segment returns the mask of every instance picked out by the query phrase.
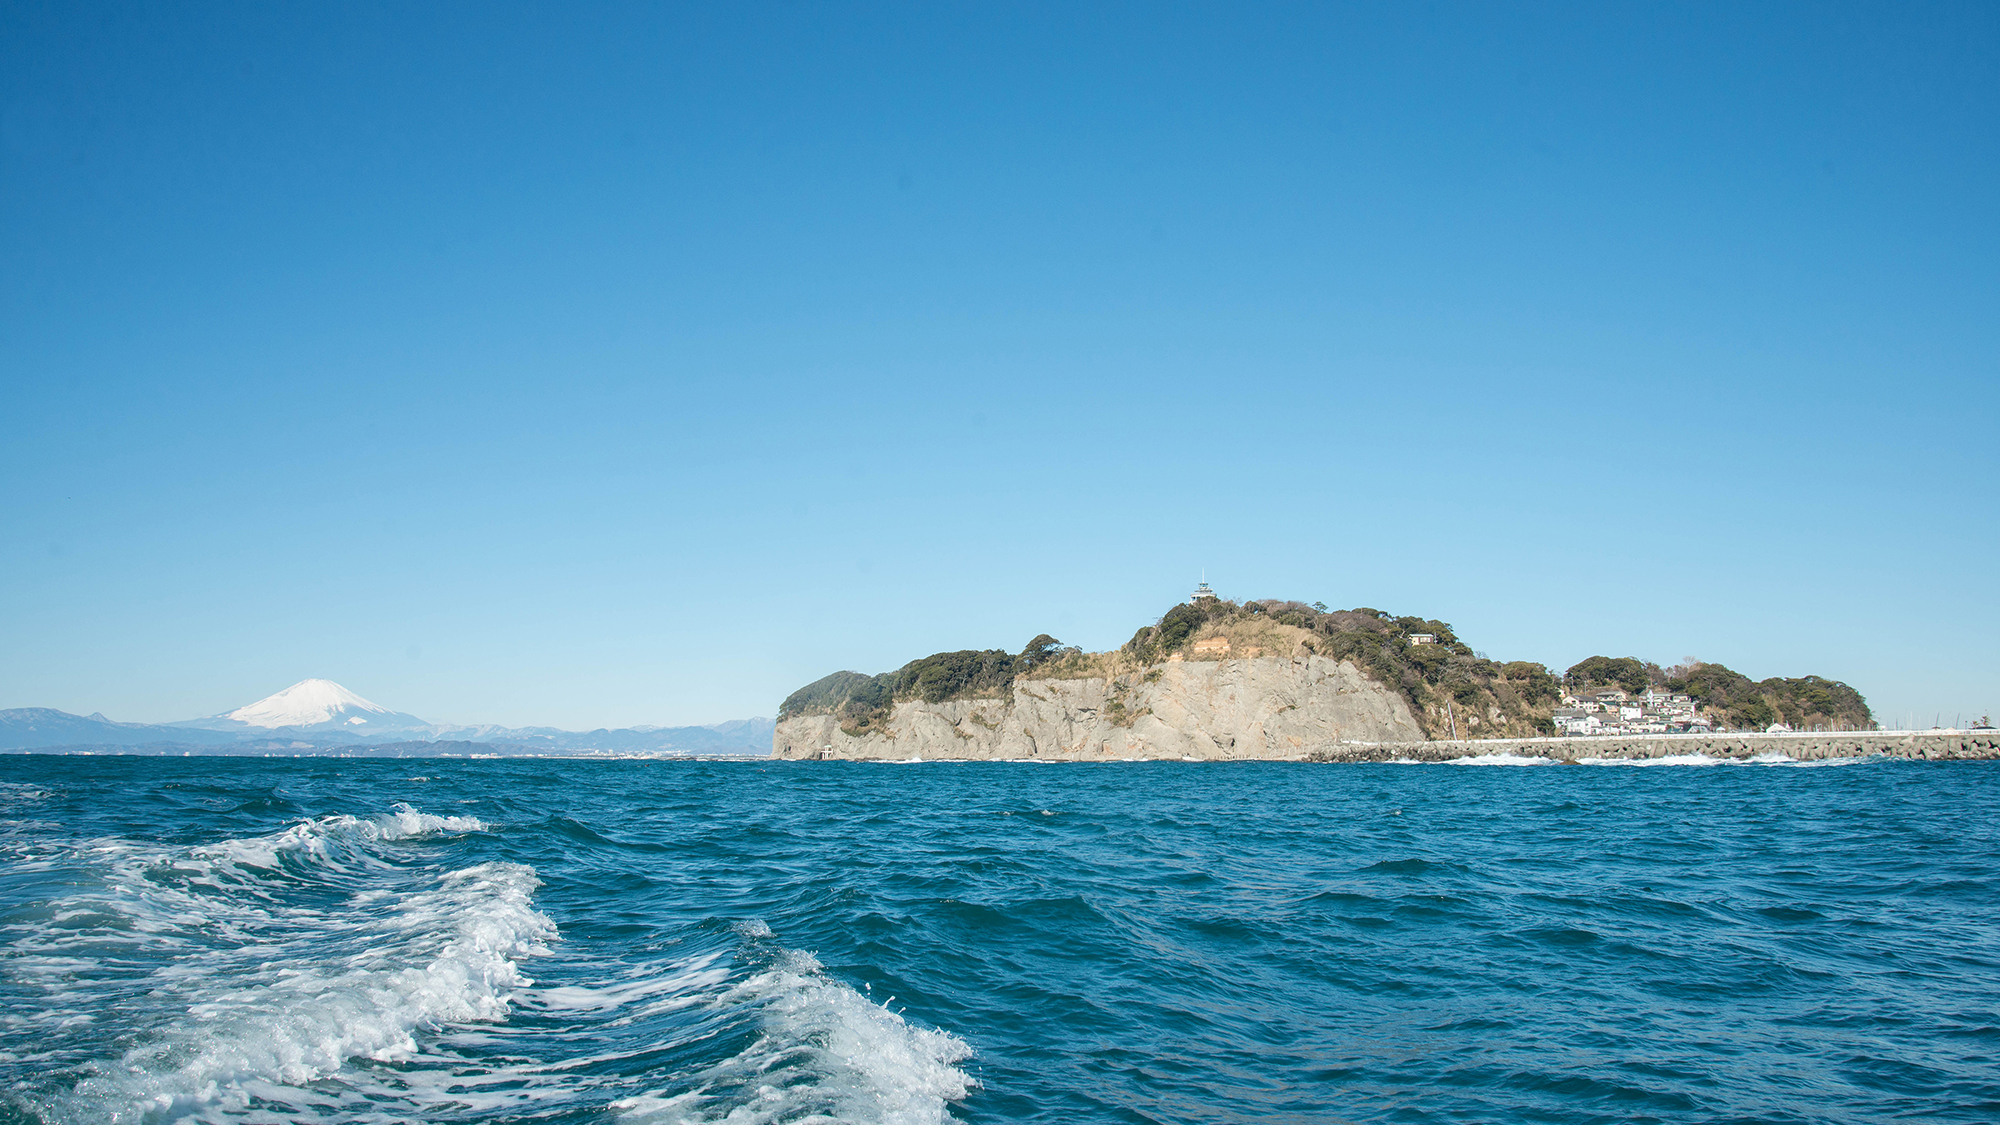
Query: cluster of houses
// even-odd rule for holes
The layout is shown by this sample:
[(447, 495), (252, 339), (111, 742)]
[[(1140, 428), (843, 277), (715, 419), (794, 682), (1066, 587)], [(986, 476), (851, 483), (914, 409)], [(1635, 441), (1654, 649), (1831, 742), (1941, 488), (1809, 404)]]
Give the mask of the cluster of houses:
[(1690, 697), (1651, 688), (1637, 697), (1620, 689), (1604, 689), (1564, 695), (1553, 717), (1558, 733), (1568, 735), (1626, 735), (1694, 732), (1707, 732), (1713, 729), (1713, 723)]

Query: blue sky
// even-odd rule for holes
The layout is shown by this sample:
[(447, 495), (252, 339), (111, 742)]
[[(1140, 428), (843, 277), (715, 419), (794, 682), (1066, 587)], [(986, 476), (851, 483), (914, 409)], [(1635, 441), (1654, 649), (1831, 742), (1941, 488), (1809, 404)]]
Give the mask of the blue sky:
[(1481, 651), (1563, 667), (1591, 654), (1718, 660), (1756, 677), (1821, 673), (1860, 687), (1884, 720), (2000, 710), (1995, 487), (2000, 310), (2000, 10), (1991, 5), (498, 5), (7, 5), (0, 22), (0, 702), (159, 721), (222, 711), (314, 675), (432, 720), (596, 726), (769, 715), (789, 689), (840, 667), (875, 672), (942, 648), (1018, 647), (1042, 630), (1093, 649), (1119, 645), (1207, 574), (1225, 596), (1287, 596), (1447, 619)]

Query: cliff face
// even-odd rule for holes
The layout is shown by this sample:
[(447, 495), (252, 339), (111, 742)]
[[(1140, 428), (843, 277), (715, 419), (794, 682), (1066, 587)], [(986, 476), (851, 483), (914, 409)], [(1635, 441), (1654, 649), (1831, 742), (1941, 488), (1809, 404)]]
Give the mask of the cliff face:
[(1402, 695), (1368, 678), (1353, 662), (1297, 651), (1291, 655), (1215, 660), (1172, 660), (1122, 675), (1016, 680), (1004, 697), (932, 701), (906, 700), (894, 704), (884, 729), (849, 736), (833, 713), (802, 714), (780, 720), (774, 735), (773, 754), (781, 758), (939, 758), (1093, 760), (1128, 758), (1203, 759), (1302, 759), (1349, 742), (1416, 742), (1425, 734)]

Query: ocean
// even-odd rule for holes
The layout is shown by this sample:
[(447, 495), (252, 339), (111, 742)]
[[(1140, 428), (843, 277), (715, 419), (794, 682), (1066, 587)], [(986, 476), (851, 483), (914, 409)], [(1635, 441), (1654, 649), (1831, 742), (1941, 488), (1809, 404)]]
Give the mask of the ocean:
[(884, 1122), (1989, 1122), (2000, 1118), (2000, 762), (1534, 766), (1111, 763), (1092, 764), (142, 758), (0, 756), (0, 1119), (9, 1122)]

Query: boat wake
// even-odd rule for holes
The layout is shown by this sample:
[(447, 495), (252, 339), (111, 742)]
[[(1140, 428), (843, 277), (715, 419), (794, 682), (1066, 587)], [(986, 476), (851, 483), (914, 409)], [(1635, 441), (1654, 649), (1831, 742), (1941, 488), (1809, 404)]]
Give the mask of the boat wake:
[[(458, 862), (489, 826), (473, 817), (432, 815), (401, 805), (375, 817), (320, 816), (272, 834), (173, 848), (100, 838), (37, 853), (16, 871), (66, 889), (7, 919), (0, 965), (8, 1042), (37, 1044), (4, 1060), (10, 1070), (40, 1072), (10, 1095), (17, 1113), (44, 1123), (475, 1120), (610, 1110), (633, 1122), (879, 1121), (903, 1125), (938, 1123), (974, 1083), (956, 1064), (971, 1053), (955, 1035), (917, 1027), (828, 975), (811, 955), (778, 947), (762, 923), (739, 925), (721, 948), (650, 961), (563, 959), (556, 922), (535, 907), (538, 873), (522, 862)], [(525, 968), (537, 961), (565, 979), (538, 985)]]

